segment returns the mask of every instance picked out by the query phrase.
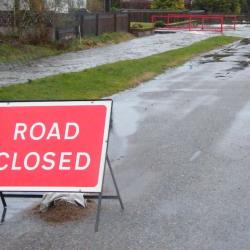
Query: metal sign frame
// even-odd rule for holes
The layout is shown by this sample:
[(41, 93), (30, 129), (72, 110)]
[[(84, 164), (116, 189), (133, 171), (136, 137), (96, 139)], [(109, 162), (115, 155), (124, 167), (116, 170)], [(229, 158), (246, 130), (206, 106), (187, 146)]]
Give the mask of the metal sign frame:
[[(60, 192), (87, 193), (89, 194), (83, 196), (88, 199), (98, 199), (95, 227), (95, 232), (98, 232), (102, 199), (117, 199), (119, 202), (122, 210), (124, 210), (124, 206), (120, 194), (118, 187), (110, 161), (107, 152), (108, 148), (110, 125), (111, 125), (112, 107), (113, 102), (112, 99), (101, 99), (103, 100), (82, 101), (84, 100), (78, 101), (21, 101), (0, 102), (0, 107), (6, 106), (10, 107), (31, 106), (55, 106), (59, 104), (62, 106), (66, 106), (74, 104), (76, 106), (83, 103), (90, 105), (99, 105), (106, 102), (110, 103), (109, 109), (106, 115), (105, 128), (102, 149), (102, 153), (99, 173), (98, 184), (96, 188), (83, 188), (79, 189), (79, 187), (70, 189), (61, 187), (53, 189), (53, 188), (35, 188), (26, 187), (22, 188), (12, 187), (13, 188), (5, 187), (0, 187), (0, 196), (3, 207), (2, 217), (0, 222), (1, 224), (5, 221), (5, 217), (7, 212), (7, 203), (5, 198), (40, 198), (43, 196), (42, 192)], [(116, 193), (115, 195), (103, 195), (103, 189), (106, 166), (107, 164), (112, 178), (112, 179)], [(20, 191), (24, 193), (14, 193)]]

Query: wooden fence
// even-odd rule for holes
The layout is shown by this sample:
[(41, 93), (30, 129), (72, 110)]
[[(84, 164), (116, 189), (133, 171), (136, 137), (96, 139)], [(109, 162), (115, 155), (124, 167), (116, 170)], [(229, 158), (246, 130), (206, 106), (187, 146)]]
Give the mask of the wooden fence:
[(128, 14), (120, 13), (99, 13), (91, 14), (83, 12), (79, 12), (73, 15), (67, 14), (61, 14), (55, 19), (54, 24), (54, 28), (56, 33), (55, 40), (65, 40), (81, 36), (83, 37), (88, 36), (96, 36), (100, 35), (104, 33), (117, 32), (129, 32), (129, 23)]
[[(44, 20), (43, 23), (46, 28), (51, 30), (52, 35), (50, 36), (49, 40), (66, 40), (74, 38), (81, 35), (82, 36), (99, 35), (104, 33), (115, 32), (129, 32), (129, 23), (128, 14), (124, 13), (99, 13), (91, 14), (84, 12), (77, 12), (75, 13), (60, 14), (56, 13), (43, 13), (44, 17), (48, 16), (51, 18), (44, 18), (38, 17), (42, 20)], [(13, 12), (9, 11), (0, 11), (0, 33), (6, 34), (13, 30), (14, 19)], [(30, 27), (26, 30), (35, 30), (35, 24), (30, 21)], [(32, 15), (38, 15), (34, 13), (29, 13), (30, 20), (32, 20)], [(20, 20), (16, 20), (16, 23), (20, 23)], [(50, 20), (50, 22), (47, 21)]]
[(128, 16), (127, 14), (117, 13), (101, 13), (97, 14), (83, 14), (79, 16), (79, 22), (78, 24), (80, 28), (81, 34), (82, 36), (95, 35), (99, 35), (104, 33), (113, 32), (128, 32), (129, 28), (129, 23)]

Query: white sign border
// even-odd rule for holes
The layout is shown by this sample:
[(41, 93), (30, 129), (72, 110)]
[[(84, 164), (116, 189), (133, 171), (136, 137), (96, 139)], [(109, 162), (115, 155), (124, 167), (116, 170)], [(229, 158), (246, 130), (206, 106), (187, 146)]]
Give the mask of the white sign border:
[(27, 107), (50, 106), (101, 106), (99, 105), (105, 106), (107, 111), (105, 120), (104, 133), (102, 147), (101, 158), (99, 171), (98, 182), (95, 187), (40, 187), (32, 186), (34, 187), (26, 186), (28, 187), (22, 186), (23, 187), (17, 186), (1, 186), (0, 182), (0, 191), (7, 192), (65, 192), (69, 192), (92, 193), (101, 193), (103, 184), (107, 153), (108, 148), (109, 134), (110, 124), (112, 111), (113, 99), (100, 99), (102, 100), (84, 101), (85, 100), (80, 101), (76, 100), (68, 101), (67, 100), (63, 101), (20, 101), (0, 102), (0, 107)]

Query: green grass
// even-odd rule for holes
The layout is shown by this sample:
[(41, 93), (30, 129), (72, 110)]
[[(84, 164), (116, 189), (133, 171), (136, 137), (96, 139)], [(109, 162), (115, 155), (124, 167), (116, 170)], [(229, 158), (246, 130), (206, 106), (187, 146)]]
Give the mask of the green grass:
[(67, 49), (69, 51), (74, 51), (91, 48), (95, 47), (99, 47), (103, 46), (107, 44), (115, 44), (120, 43), (120, 42), (129, 40), (134, 38), (134, 36), (132, 34), (124, 32), (115, 32), (111, 33), (105, 33), (98, 36), (94, 36), (84, 37), (81, 41), (78, 39), (72, 42)]
[(82, 71), (83, 72), (61, 74), (54, 76), (36, 80), (23, 84), (12, 85), (0, 88), (0, 100), (58, 100), (89, 99), (93, 99), (111, 95), (115, 93), (135, 86), (143, 81), (148, 80), (161, 73), (166, 69), (172, 67), (182, 64), (193, 57), (205, 52), (230, 43), (240, 39), (240, 38), (225, 36), (217, 36), (193, 44), (184, 48), (177, 49), (140, 59), (122, 61), (104, 65)]
[(94, 36), (84, 37), (81, 41), (78, 39), (68, 43), (59, 44), (56, 43), (45, 46), (26, 45), (19, 42), (11, 42), (10, 39), (6, 40), (2, 43), (0, 43), (0, 63), (25, 63), (31, 60), (37, 59), (39, 58), (46, 57), (59, 54), (66, 52), (81, 50), (90, 48), (103, 46), (107, 44), (113, 44), (128, 40), (134, 38), (133, 34), (122, 32), (115, 32), (113, 33), (105, 33), (99, 36)]
[(154, 23), (140, 22), (130, 22), (130, 28), (142, 30), (155, 28), (154, 27)]
[(49, 56), (54, 55), (59, 53), (59, 51), (55, 49), (47, 47), (29, 45), (19, 44), (12, 45), (12, 44), (7, 42), (5, 43), (0, 44), (0, 63), (6, 63), (15, 62), (22, 63), (35, 59)]

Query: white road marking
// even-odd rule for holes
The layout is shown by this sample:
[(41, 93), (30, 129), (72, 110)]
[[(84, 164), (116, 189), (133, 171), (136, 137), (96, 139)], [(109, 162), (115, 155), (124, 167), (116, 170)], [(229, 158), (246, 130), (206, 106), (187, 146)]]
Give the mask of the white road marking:
[(191, 158), (190, 157), (190, 162), (194, 161), (195, 160), (200, 156), (201, 152), (200, 150), (196, 152), (195, 152)]
[(249, 128), (250, 120), (250, 102), (247, 102), (243, 108), (236, 114), (229, 129), (225, 132), (224, 136), (220, 139), (216, 147), (215, 148), (216, 152), (235, 160), (241, 159), (245, 159), (249, 155), (250, 143), (250, 132)]

